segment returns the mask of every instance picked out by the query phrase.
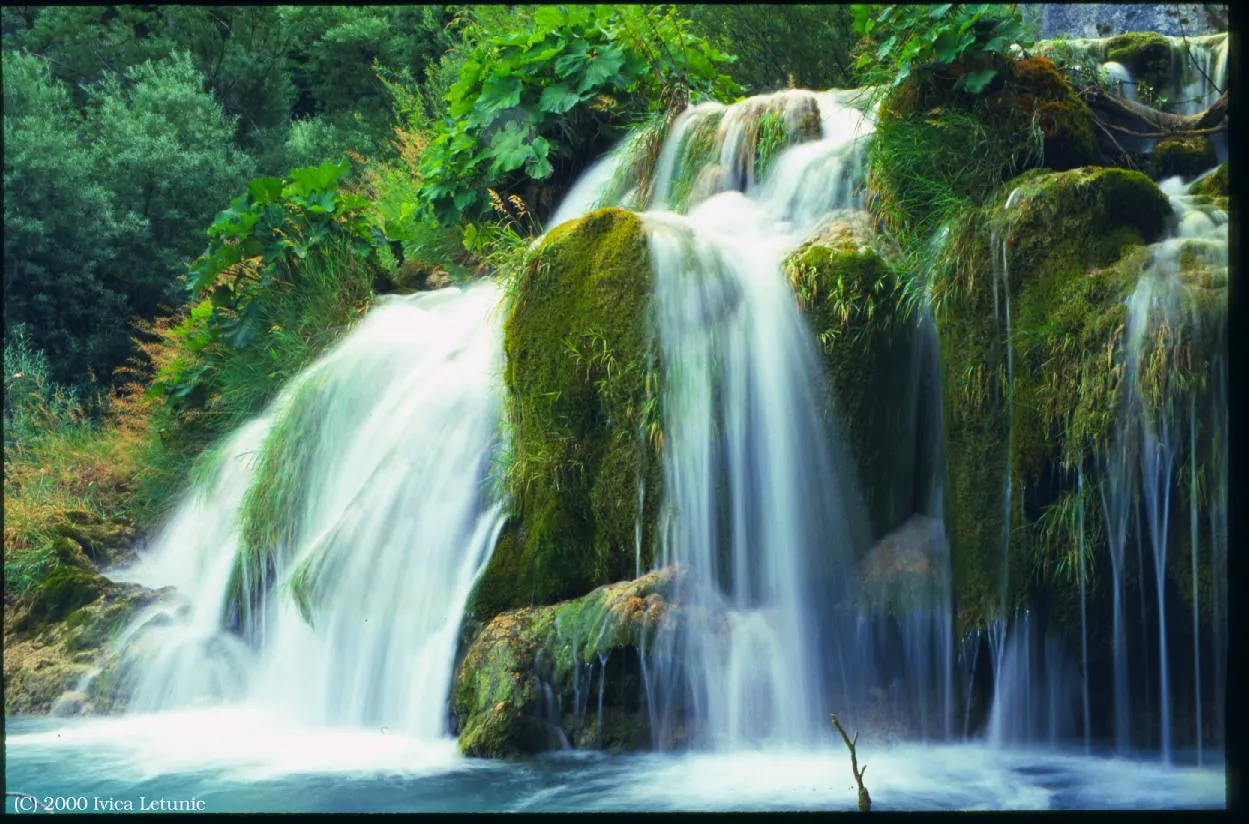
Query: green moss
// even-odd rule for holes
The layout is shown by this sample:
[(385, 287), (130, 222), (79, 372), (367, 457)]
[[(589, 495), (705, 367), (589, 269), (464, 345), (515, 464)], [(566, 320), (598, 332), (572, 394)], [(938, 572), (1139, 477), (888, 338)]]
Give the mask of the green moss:
[(27, 612), (19, 622), (16, 629), (23, 631), (58, 622), (76, 610), (96, 600), (103, 592), (106, 581), (95, 573), (78, 567), (61, 566), (52, 570), (35, 591), (30, 601)]
[(239, 621), (256, 610), (268, 587), (273, 583), (276, 553), (293, 540), (303, 520), (307, 482), (320, 441), (319, 434), (326, 412), (324, 379), (315, 372), (304, 377), (277, 413), (277, 417), (256, 458), (256, 469), (240, 510), (240, 547), (229, 584), (230, 594), (223, 609)]
[(1213, 173), (1194, 182), (1189, 189), (1190, 194), (1216, 198), (1226, 198), (1229, 194), (1228, 164), (1223, 162)]
[[(641, 514), (644, 567), (650, 563), (661, 477), (655, 437), (656, 432), (657, 362), (650, 326), (651, 269), (644, 228), (635, 214), (608, 208), (554, 229), (519, 282), (504, 334), (507, 357), (504, 378), (509, 394), (507, 412), (512, 431), (512, 464), (506, 471), (517, 523), (504, 536), (470, 599), (470, 610), (482, 621), (504, 608), (550, 603), (584, 594), (600, 584), (629, 577), (636, 567), (636, 525)], [(638, 482), (645, 490), (643, 512), (638, 512)]]
[(915, 320), (905, 321), (894, 273), (871, 245), (871, 233), (864, 219), (835, 222), (794, 252), (784, 264), (802, 309), (820, 345), (831, 388), (831, 417), (838, 422), (855, 460), (868, 507), (873, 535), (882, 537), (923, 505), (914, 498), (915, 421), (912, 395), (918, 391), (911, 368), (916, 332)]
[[(644, 635), (655, 631), (669, 615), (666, 599), (677, 573), (670, 569), (651, 573), (637, 580), (601, 587), (578, 599), (544, 607), (528, 607), (496, 615), (472, 641), (457, 672), (452, 692), (452, 711), (461, 724), (459, 747), (466, 755), (485, 757), (517, 757), (558, 747), (558, 735), (546, 719), (541, 684), (545, 684), (569, 706), (574, 692), (574, 667), (628, 647), (637, 649)], [(636, 728), (615, 730), (614, 741), (639, 740)]]
[(713, 164), (718, 152), (716, 137), (724, 112), (720, 109), (703, 116), (686, 130), (677, 149), (677, 160), (667, 199), (671, 208), (678, 212), (685, 212), (700, 189), (707, 189), (712, 183), (703, 176), (719, 172)]
[[(1152, 175), (1156, 180), (1177, 175), (1187, 178), (1192, 178), (1214, 168), (1218, 161), (1214, 148), (1209, 139), (1201, 134), (1192, 136), (1172, 137), (1160, 139), (1149, 156), (1149, 168)], [(1226, 171), (1222, 185), (1226, 188)]]
[[(1124, 302), (1149, 254), (1131, 250), (1159, 238), (1171, 207), (1154, 183), (1142, 174), (1118, 169), (1083, 169), (1060, 173), (1031, 172), (1007, 187), (983, 210), (969, 210), (951, 234), (946, 257), (950, 298), (940, 319), (947, 402), (950, 528), (959, 616), (964, 626), (978, 626), (999, 611), (1004, 591), (1008, 608), (1022, 597), (1033, 564), (1021, 507), (1034, 511), (1049, 504), (1061, 490), (1054, 488), (1053, 470), (1060, 466), (1076, 467), (1111, 436), (1119, 390), (1115, 357), (1124, 316)], [(1004, 248), (1011, 303), (1014, 374), (1012, 403), (1008, 404), (1003, 310), (993, 305), (994, 257), (1001, 268)], [(1008, 476), (1012, 485), (1010, 521), (1004, 520), (1005, 485)], [(1012, 533), (1010, 559), (1003, 561), (1007, 522)], [(1006, 289), (998, 274), (999, 301), (1005, 302)]]
[(1106, 41), (1105, 48), (1107, 60), (1119, 63), (1127, 68), (1135, 81), (1144, 82), (1156, 89), (1165, 88), (1170, 81), (1172, 69), (1172, 49), (1170, 41), (1162, 35), (1152, 32), (1132, 32), (1113, 37)]
[(1065, 170), (1096, 162), (1098, 153), (1094, 138), (1092, 112), (1079, 97), (1063, 75), (1047, 58), (1036, 56), (1008, 63), (1006, 86), (997, 100), (1003, 103), (1000, 109), (1011, 120), (1022, 123), (1022, 116), (1027, 116), (1032, 108), (1044, 138), (1044, 167), (1056, 170)]
[(789, 136), (782, 113), (777, 112), (768, 112), (759, 121), (757, 129), (754, 169), (755, 180), (764, 180), (777, 155), (788, 145)]
[(1030, 169), (1040, 167), (1063, 170), (1099, 162), (1099, 151), (1094, 137), (1092, 113), (1053, 64), (1041, 56), (1016, 61), (1000, 60), (993, 63), (1001, 78), (985, 93), (974, 96), (953, 87), (970, 66), (924, 67), (885, 95), (869, 150), (869, 179), (872, 213), (899, 241), (905, 264), (901, 269), (919, 275), (931, 269), (929, 244), (935, 235), (966, 208), (984, 205), (1006, 181)]

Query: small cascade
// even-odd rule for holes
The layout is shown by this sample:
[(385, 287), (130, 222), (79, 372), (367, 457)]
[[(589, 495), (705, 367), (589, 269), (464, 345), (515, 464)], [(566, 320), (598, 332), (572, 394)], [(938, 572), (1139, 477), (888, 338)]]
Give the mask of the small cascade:
[(1136, 85), (1126, 67), (1119, 63), (1112, 61), (1107, 61), (1100, 67), (1104, 82), (1109, 85), (1111, 93), (1134, 102), (1138, 100)]
[[(1004, 345), (1006, 369), (1003, 397), (1006, 406), (1007, 456), (1013, 455), (1014, 431), (1014, 369), (1009, 265), (1006, 237), (999, 238), (996, 230), (990, 233), (991, 278), (993, 291), (995, 323)], [(990, 629), (990, 645), (993, 653), (995, 692), (998, 688), (1004, 662), (1007, 615), (1012, 605), (1008, 604), (1013, 503), (1013, 486), (1011, 474), (1011, 464), (1009, 457), (1004, 463), (1001, 494), (1003, 503), (1002, 518), (1002, 558), (999, 576), (1001, 599), (999, 606), (1001, 625), (999, 630)], [(1009, 211), (1016, 201), (1018, 190), (1014, 190), (1007, 199), (1003, 210)], [(995, 633), (997, 638), (996, 648), (994, 644)]]
[(1080, 599), (1082, 724), (1085, 752), (1091, 752), (1091, 733), (1090, 690), (1089, 675), (1086, 570), (1084, 475), (1081, 467), (1077, 476), (1078, 526), (1078, 568)]
[(140, 564), (118, 576), (153, 586), (174, 585), (186, 603), (143, 639), (130, 711), (138, 713), (236, 701), (299, 724), (386, 727), (425, 741), (442, 738), (459, 626), (473, 579), (486, 561), (502, 522), (499, 505), (483, 494), (501, 415), (499, 290), (484, 282), (466, 290), (449, 289), (383, 301), (346, 338), (290, 383), (266, 414), (227, 440), (212, 476), (191, 492)]
[(1212, 477), (1209, 508), (1210, 536), (1210, 562), (1214, 575), (1212, 598), (1212, 645), (1214, 657), (1213, 699), (1214, 727), (1222, 743), (1226, 734), (1225, 717), (1226, 697), (1227, 661), (1229, 649), (1228, 617), (1229, 613), (1228, 577), (1226, 573), (1228, 560), (1228, 443), (1229, 413), (1227, 389), (1227, 364), (1224, 355), (1214, 357), (1212, 381), (1213, 395), (1210, 447), (1208, 452)]
[[(1183, 369), (1167, 361), (1183, 356), (1198, 364), (1207, 359), (1211, 367), (1211, 382), (1217, 387), (1222, 360), (1208, 347), (1220, 345), (1221, 334), (1212, 335), (1197, 301), (1216, 300), (1226, 276), (1226, 216), (1215, 208), (1194, 206), (1177, 177), (1162, 184), (1177, 216), (1172, 236), (1151, 247), (1149, 259), (1128, 302), (1123, 345), (1123, 393), (1116, 441), (1103, 462), (1103, 506), (1106, 513), (1115, 599), (1115, 703), (1117, 747), (1121, 753), (1127, 748), (1126, 720), (1130, 705), (1127, 690), (1127, 638), (1123, 630), (1124, 555), (1132, 509), (1136, 514), (1137, 579), (1141, 595), (1141, 633), (1156, 632), (1156, 660), (1146, 643), (1141, 647), (1145, 711), (1160, 722), (1158, 746), (1164, 763), (1170, 763), (1174, 750), (1172, 665), (1168, 643), (1168, 549), (1175, 535), (1170, 525), (1172, 494), (1180, 480), (1180, 467), (1188, 463), (1190, 508), (1189, 530), (1193, 599), (1193, 645), (1196, 746), (1201, 760), (1204, 741), (1201, 725), (1203, 695), (1198, 583), (1200, 540), (1197, 514), (1197, 462), (1202, 454), (1217, 453), (1219, 433), (1213, 432), (1208, 446), (1198, 440), (1197, 389), (1178, 382)], [(1145, 604), (1146, 572), (1152, 573), (1155, 597), (1152, 609)], [(1215, 395), (1214, 416), (1222, 415), (1224, 399)], [(1222, 317), (1215, 303), (1212, 317)]]
[(964, 740), (970, 739), (971, 733), (971, 718), (972, 702), (974, 691), (974, 681), (978, 663), (980, 651), (984, 638), (981, 630), (977, 629), (966, 632), (963, 637), (962, 648), (959, 655), (960, 661), (963, 665), (963, 671), (966, 685), (962, 735)]
[(1194, 665), (1194, 695), (1196, 738), (1198, 765), (1203, 766), (1203, 737), (1201, 671), (1200, 600), (1198, 582), (1199, 529), (1198, 502), (1196, 419), (1196, 395), (1190, 395), (1189, 414), (1189, 460), (1190, 544), (1192, 591), (1192, 634)]
[[(814, 343), (780, 267), (785, 255), (814, 230), (829, 208), (855, 205), (828, 201), (828, 197), (848, 197), (853, 185), (843, 179), (860, 164), (855, 138), (868, 130), (859, 110), (830, 126), (819, 115), (838, 106), (808, 92), (782, 92), (727, 106), (693, 106), (676, 119), (660, 157), (651, 211), (642, 214), (650, 233), (659, 335), (664, 361), (664, 495), (659, 566), (679, 563), (691, 572), (681, 597), (686, 610), (701, 617), (692, 628), (653, 639), (644, 678), (662, 730), (675, 715), (667, 702), (686, 703), (710, 745), (727, 748), (763, 743), (809, 744), (826, 736), (826, 692), (838, 694), (834, 706), (846, 706), (847, 694), (867, 674), (847, 656), (836, 605), (849, 603), (855, 541), (849, 525), (861, 517), (851, 512), (853, 480), (838, 469), (848, 464), (833, 458), (840, 447), (819, 414), (823, 381)], [(836, 183), (814, 201), (798, 197), (816, 174)], [(683, 672), (690, 694), (677, 698), (671, 678)], [(820, 489), (822, 505), (811, 507), (809, 489)]]
[(1046, 745), (1056, 747), (1075, 732), (1074, 714), (1075, 681), (1064, 650), (1057, 639), (1043, 637), (1030, 612), (1026, 610), (1017, 615), (1004, 642), (987, 732), (988, 741), (995, 746), (1017, 745), (1026, 746)]
[(561, 201), (553, 216), (547, 222), (547, 229), (552, 228), (582, 216), (597, 208), (612, 204), (614, 191), (613, 184), (618, 180), (622, 169), (631, 159), (633, 144), (631, 138), (625, 138), (606, 155), (596, 161), (577, 180)]

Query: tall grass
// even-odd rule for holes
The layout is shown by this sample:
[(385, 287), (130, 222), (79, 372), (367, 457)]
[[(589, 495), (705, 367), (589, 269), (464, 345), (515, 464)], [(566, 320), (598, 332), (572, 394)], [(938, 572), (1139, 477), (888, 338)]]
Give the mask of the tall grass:
[[(44, 355), (31, 349), (22, 329), (11, 330), (5, 344), (4, 550), (6, 600), (19, 599), (30, 593), (57, 564), (56, 541), (70, 518), (126, 525), (143, 532), (154, 527), (186, 486), (202, 453), (222, 436), (263, 409), (287, 380), (311, 363), (366, 311), (372, 300), (372, 270), (356, 264), (347, 245), (330, 244), (304, 261), (299, 284), (279, 284), (265, 297), (265, 320), (268, 332), (263, 340), (236, 351), (223, 342), (192, 353), (169, 317), (139, 332), (137, 343), (140, 353), (123, 373), (118, 387), (105, 401), (90, 407), (69, 390), (50, 382)], [(219, 395), (203, 410), (176, 412), (163, 398), (147, 392), (152, 376), (176, 358), (212, 358), (219, 369)]]

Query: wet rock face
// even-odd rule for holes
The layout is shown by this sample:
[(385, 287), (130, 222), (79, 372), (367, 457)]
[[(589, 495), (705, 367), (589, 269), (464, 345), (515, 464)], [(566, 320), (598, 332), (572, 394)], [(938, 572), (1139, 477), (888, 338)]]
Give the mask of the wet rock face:
[(543, 240), (518, 283), (504, 331), (508, 417), (513, 423), (509, 484), (514, 520), (503, 534), (469, 600), (469, 612), (481, 621), (522, 606), (550, 604), (584, 595), (597, 586), (621, 580), (634, 571), (638, 561), (638, 483), (646, 489), (642, 513), (641, 566), (649, 566), (662, 476), (652, 433), (644, 443), (638, 434), (652, 424), (658, 364), (647, 322), (652, 280), (645, 228), (637, 215), (610, 207), (556, 227)]
[(563, 747), (615, 749), (648, 748), (652, 742), (646, 719), (638, 654), (646, 639), (678, 619), (679, 611), (668, 601), (681, 572), (668, 568), (628, 581), (601, 587), (581, 598), (549, 606), (524, 608), (496, 615), (472, 641), (458, 670), (452, 695), (452, 710), (460, 735), (460, 748), (466, 755), (499, 758), (517, 757)]
[(45, 714), (70, 715), (113, 712), (124, 704), (126, 696), (118, 677), (122, 651), (109, 645), (140, 611), (168, 595), (172, 590), (152, 590), (133, 584), (119, 584), (75, 567), (74, 579), (93, 594), (91, 600), (52, 620), (32, 619), (31, 606), (5, 606), (4, 703), (6, 714)]
[(933, 606), (942, 599), (949, 575), (949, 550), (943, 522), (939, 519), (915, 514), (901, 526), (881, 539), (862, 560), (859, 566), (864, 596), (870, 604), (895, 612)]
[[(1025, 7), (1025, 19), (1035, 23), (1040, 29), (1039, 38), (1046, 39), (1061, 36), (1077, 38), (1095, 38), (1112, 36), (1128, 32), (1149, 31), (1172, 36), (1213, 34), (1221, 30), (1206, 9), (1205, 4), (1040, 4)], [(1213, 5), (1214, 10), (1225, 20), (1227, 16), (1227, 5)]]

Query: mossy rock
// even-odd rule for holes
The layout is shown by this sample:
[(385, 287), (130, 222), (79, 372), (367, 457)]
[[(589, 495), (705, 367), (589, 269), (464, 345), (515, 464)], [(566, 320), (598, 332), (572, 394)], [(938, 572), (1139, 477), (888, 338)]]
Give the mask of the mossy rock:
[[(939, 320), (946, 383), (950, 530), (957, 607), (962, 628), (984, 626), (988, 619), (1022, 600), (1032, 564), (1022, 523), (1057, 496), (1064, 467), (1076, 467), (1111, 437), (1118, 406), (1120, 373), (1113, 368), (1125, 313), (1124, 303), (1149, 255), (1132, 251), (1161, 237), (1170, 211), (1169, 201), (1145, 174), (1119, 169), (1081, 169), (1060, 173), (1033, 172), (1007, 185), (987, 207), (969, 211), (951, 233), (946, 256), (951, 295)], [(1004, 335), (1007, 294), (1012, 315), (1013, 401), (1006, 402), (1008, 361)], [(1004, 511), (1009, 481), (1011, 511)]]
[[(571, 598), (633, 574), (637, 561), (636, 524), (643, 522), (641, 565), (650, 566), (662, 474), (657, 452), (658, 362), (650, 320), (652, 274), (645, 229), (637, 215), (618, 209), (604, 209), (559, 226), (545, 240), (518, 284), (505, 329), (507, 413), (512, 429), (513, 464), (509, 467), (514, 519), (470, 597), (469, 611), (482, 621), (501, 610)], [(638, 512), (639, 482), (644, 490), (643, 512)]]
[[(1063, 170), (1101, 163), (1091, 111), (1052, 63), (1041, 56), (1017, 60), (1001, 58), (917, 68), (908, 79), (889, 91), (881, 102), (869, 152), (870, 203), (874, 216), (897, 237), (915, 266), (928, 266), (922, 259), (930, 256), (924, 246), (966, 206), (982, 207), (1006, 181), (1036, 167)], [(955, 86), (968, 72), (979, 69), (996, 71), (995, 81), (977, 96)]]
[[(1093, 115), (1063, 74), (1047, 57), (1034, 56), (1017, 60), (996, 59), (921, 68), (885, 96), (880, 108), (881, 119), (924, 118), (938, 125), (942, 118), (942, 110), (951, 107), (972, 115), (982, 123), (985, 133), (1015, 147), (1004, 154), (1016, 158), (1013, 171), (1018, 172), (1030, 167), (1026, 162), (1060, 171), (1098, 162), (1099, 155), (1094, 136)], [(990, 86), (978, 96), (955, 90), (955, 84), (968, 72), (991, 68), (998, 73)], [(1029, 158), (1026, 135), (1035, 114), (1044, 139), (1043, 160)]]
[[(1186, 178), (1191, 178), (1208, 171), (1216, 166), (1218, 159), (1213, 146), (1208, 137), (1201, 135), (1162, 138), (1154, 147), (1150, 154), (1148, 163), (1151, 174), (1156, 180), (1177, 175)], [(1223, 189), (1226, 192), (1226, 172), (1224, 172)]]
[[(133, 526), (127, 519), (121, 517), (105, 518), (82, 510), (72, 510), (65, 513), (64, 521), (53, 528), (59, 537), (77, 543), (82, 553), (94, 564), (98, 566), (113, 564), (127, 559), (133, 552), (135, 533)], [(58, 556), (78, 556), (63, 543), (57, 550)]]
[(1189, 188), (1189, 193), (1193, 195), (1214, 198), (1227, 198), (1229, 194), (1228, 163), (1222, 163), (1212, 173), (1193, 182)]
[[(169, 594), (172, 590), (150, 590), (134, 584), (119, 584), (98, 578), (100, 593), (89, 602), (69, 612), (65, 620), (39, 623), (28, 633), (18, 631), (30, 616), (11, 615), (6, 605), (4, 674), (6, 714), (42, 714), (50, 711), (73, 714), (107, 713), (122, 707), (128, 698), (127, 685), (117, 678), (124, 650), (114, 648), (114, 642), (140, 610)], [(85, 677), (98, 670), (100, 674), (87, 685), (85, 694), (66, 692), (79, 689)]]
[(1097, 162), (1099, 156), (1094, 137), (1092, 113), (1058, 69), (1047, 58), (1036, 56), (1007, 63), (1006, 82), (1001, 98), (1008, 101), (1013, 98), (1015, 112), (1025, 112), (1034, 105), (1044, 139), (1044, 167), (1055, 170), (1066, 170)]
[(916, 514), (880, 540), (859, 563), (861, 606), (870, 611), (882, 611), (897, 617), (913, 611), (935, 611), (942, 608), (948, 596), (949, 570), (949, 551), (943, 520)]
[[(576, 730), (557, 727), (566, 720), (547, 718), (543, 692), (544, 684), (566, 706), (573, 705), (574, 669), (627, 649), (636, 650), (648, 637), (677, 619), (668, 599), (680, 572), (667, 568), (623, 583), (601, 587), (579, 599), (542, 607), (529, 607), (498, 614), (474, 637), (456, 673), (451, 705), (460, 729), (459, 747), (464, 754), (477, 757), (514, 758), (560, 747), (562, 732), (576, 740)], [(603, 712), (614, 719), (611, 731), (605, 730), (604, 741), (623, 746), (648, 740), (635, 714), (622, 714), (622, 707), (615, 702)]]
[(31, 596), (27, 611), (15, 629), (26, 631), (60, 621), (75, 610), (96, 600), (102, 593), (108, 582), (95, 572), (75, 566), (59, 566), (48, 575)]
[(1154, 32), (1130, 32), (1110, 38), (1105, 43), (1106, 61), (1116, 62), (1126, 67), (1135, 81), (1144, 82), (1156, 89), (1163, 89), (1170, 83), (1172, 72), (1172, 42), (1162, 35)]
[(785, 267), (803, 312), (820, 346), (832, 392), (828, 415), (840, 426), (857, 467), (874, 538), (883, 536), (926, 505), (920, 489), (932, 471), (933, 443), (917, 431), (917, 410), (925, 393), (927, 372), (921, 371), (918, 385), (913, 367), (918, 332), (915, 318), (905, 318), (899, 301), (895, 275), (875, 248), (877, 242), (865, 213), (849, 212), (835, 216), (786, 260)]

